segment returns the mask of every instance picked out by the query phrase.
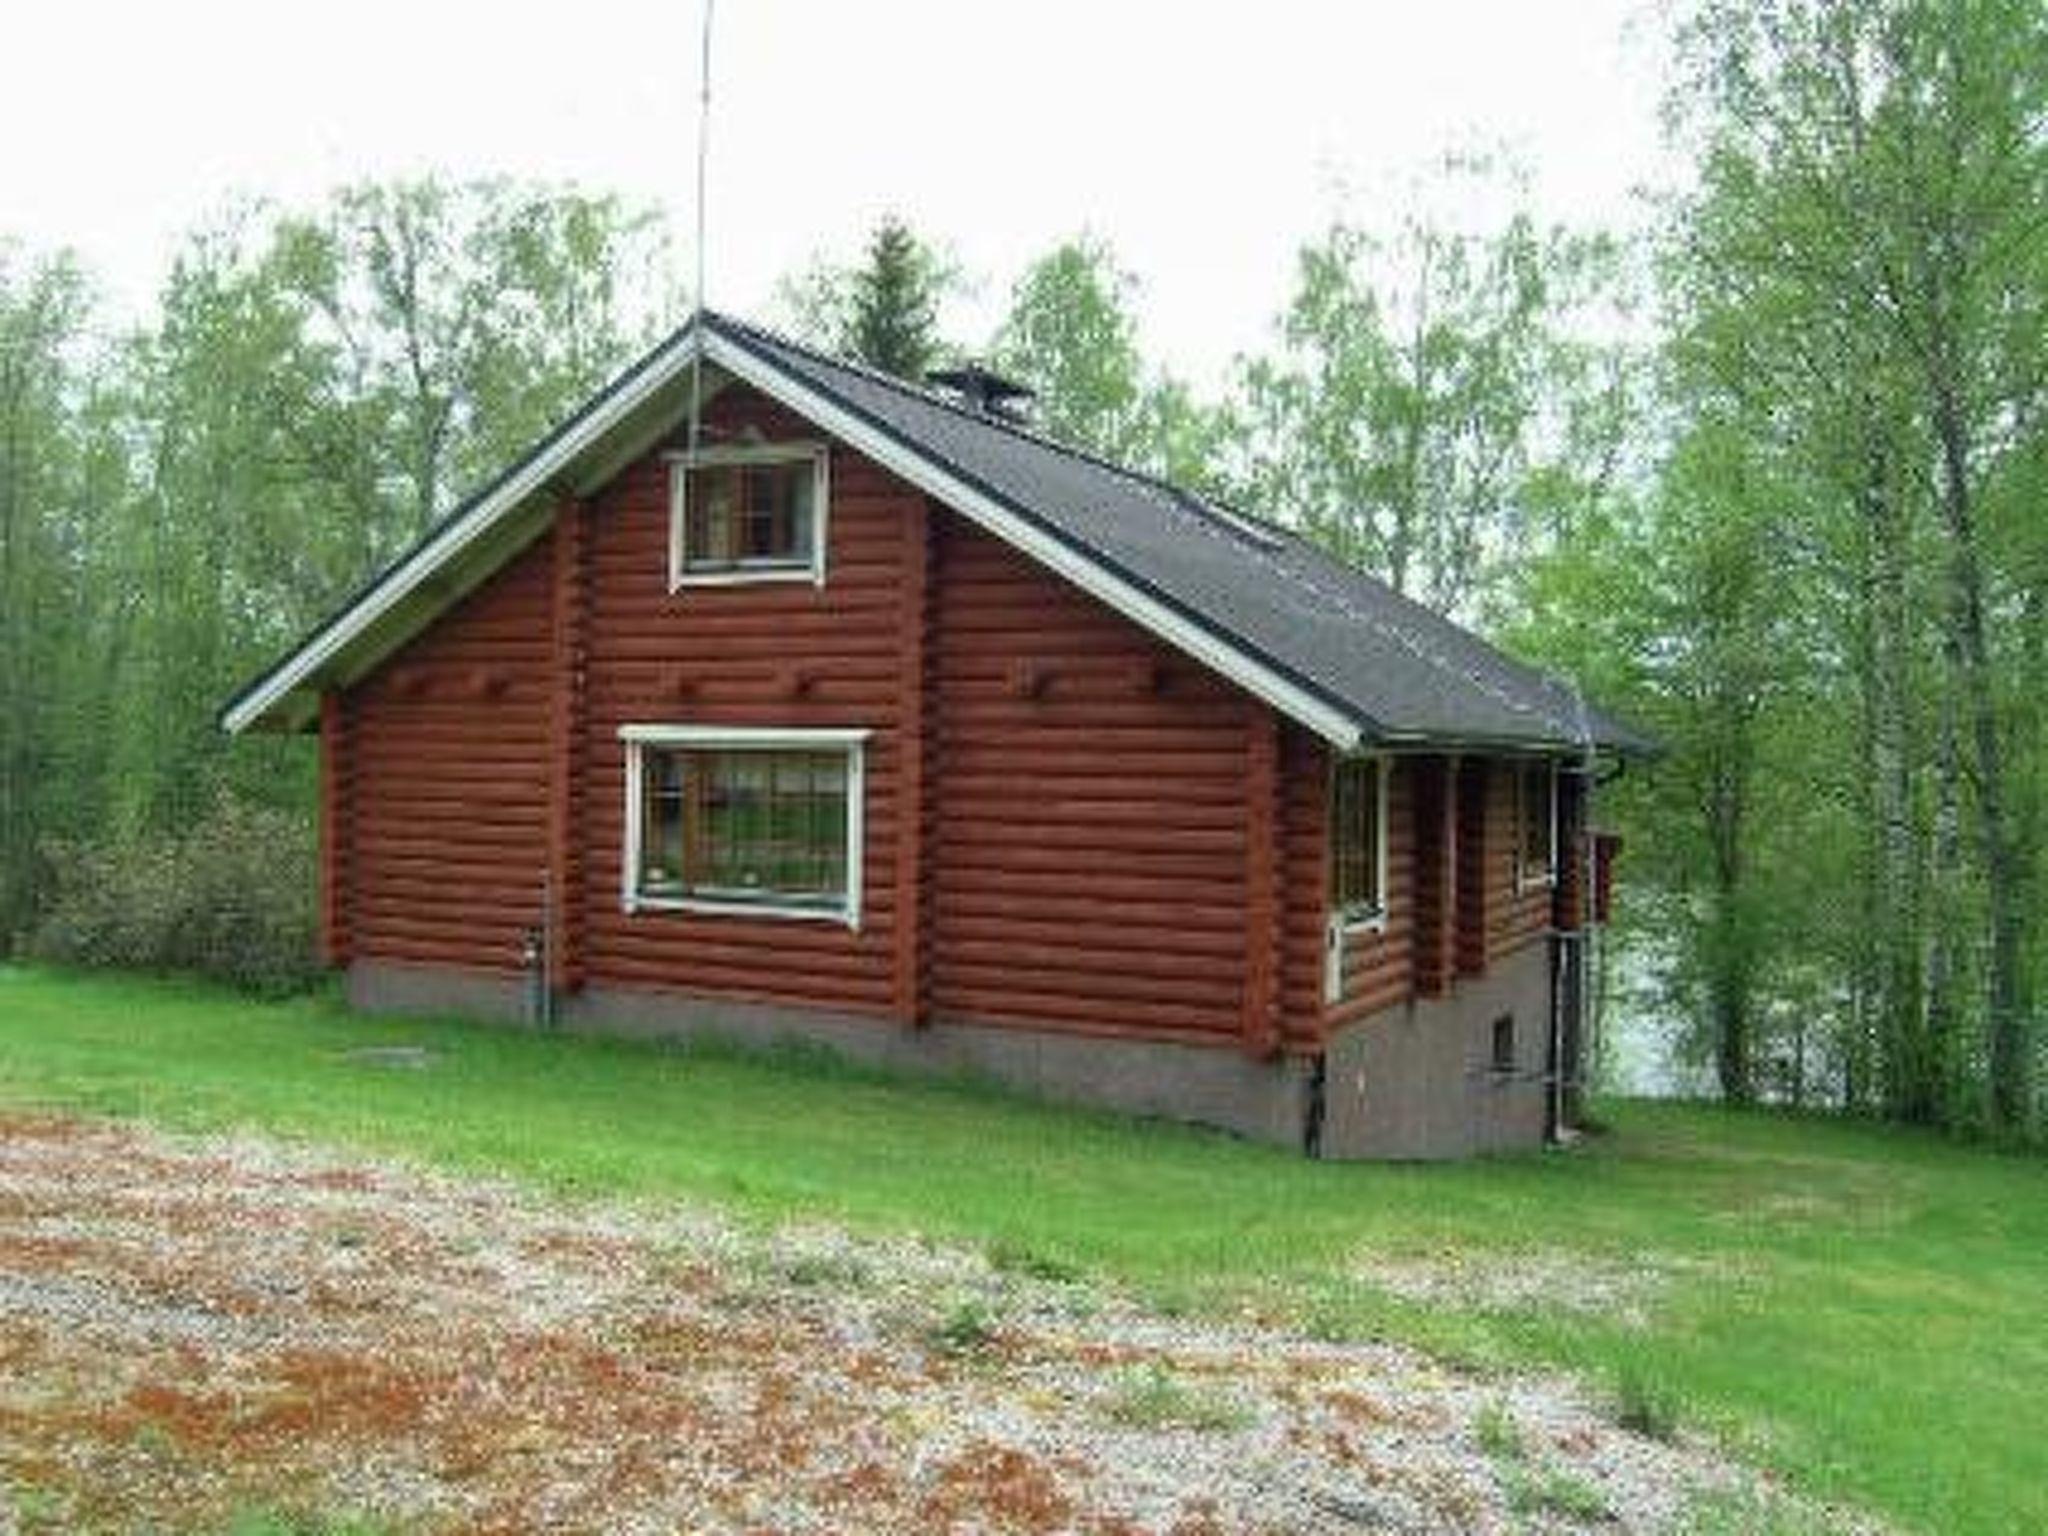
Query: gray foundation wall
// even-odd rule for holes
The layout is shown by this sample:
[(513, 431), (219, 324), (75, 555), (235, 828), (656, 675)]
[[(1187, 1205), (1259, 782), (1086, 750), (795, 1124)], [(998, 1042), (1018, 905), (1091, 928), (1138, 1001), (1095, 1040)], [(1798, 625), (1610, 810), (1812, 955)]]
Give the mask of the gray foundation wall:
[[(1205, 1125), (1264, 1142), (1300, 1148), (1307, 1112), (1311, 1066), (1298, 1058), (1258, 1062), (1233, 1049), (941, 1021), (917, 1030), (873, 1016), (697, 997), (660, 990), (588, 987), (561, 1007), (556, 1020), (564, 1029), (646, 1039), (683, 1039), (708, 1035), (763, 1047), (793, 1041), (829, 1047), (852, 1061), (904, 1071), (975, 1076), (1055, 1099)], [(526, 990), (520, 977), (360, 960), (347, 970), (346, 991), (351, 1006), (367, 1011), (450, 1015), (500, 1023), (526, 1019)]]
[[(1484, 977), (1462, 980), (1449, 996), (1393, 1007), (1347, 1028), (1331, 1040), (1326, 1058), (1323, 1155), (1334, 1158), (1426, 1159), (1541, 1146), (1545, 1131), (1545, 1080), (1551, 1005), (1549, 945), (1538, 941), (1503, 959)], [(1494, 1022), (1505, 1015), (1513, 1019), (1514, 1066), (1508, 1073), (1493, 1069)]]
[[(1297, 1059), (1257, 1061), (1231, 1049), (943, 1021), (915, 1030), (872, 1016), (699, 997), (657, 990), (593, 987), (565, 1002), (556, 1021), (567, 1030), (649, 1039), (713, 1036), (763, 1047), (789, 1041), (823, 1045), (856, 1062), (904, 1071), (976, 1076), (1050, 1098), (1204, 1125), (1279, 1146), (1302, 1147), (1310, 1110), (1312, 1063)], [(1545, 1079), (1551, 1000), (1549, 947), (1535, 942), (1501, 961), (1484, 977), (1462, 981), (1450, 996), (1397, 1006), (1343, 1029), (1331, 1042), (1325, 1064), (1320, 1154), (1331, 1159), (1437, 1159), (1540, 1146), (1545, 1132)], [(350, 1005), (368, 1011), (447, 1015), (499, 1022), (524, 1021), (528, 994), (520, 977), (360, 960), (347, 971)], [(1514, 1067), (1503, 1073), (1493, 1067), (1494, 1022), (1505, 1015), (1513, 1019)]]

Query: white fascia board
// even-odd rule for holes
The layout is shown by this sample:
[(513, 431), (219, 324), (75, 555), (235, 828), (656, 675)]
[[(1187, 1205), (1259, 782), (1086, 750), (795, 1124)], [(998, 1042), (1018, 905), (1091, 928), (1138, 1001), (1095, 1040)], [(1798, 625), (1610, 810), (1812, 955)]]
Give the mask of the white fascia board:
[(1360, 744), (1361, 732), (1354, 720), (1057, 539), (1049, 536), (1005, 506), (805, 384), (713, 331), (705, 335), (706, 358), (786, 405), (833, 436), (970, 519), (1188, 655), (1226, 677), (1343, 751)]
[(876, 429), (837, 402), (713, 331), (693, 325), (647, 362), (640, 380), (620, 391), (492, 494), (457, 519), (387, 575), (372, 591), (222, 718), (229, 734), (243, 733), (345, 650), (448, 561), (537, 492), (689, 366), (701, 335), (703, 356), (803, 415), (822, 429), (980, 525), (1181, 651), (1232, 681), (1333, 745), (1348, 752), (1362, 743), (1360, 727), (1348, 716), (1010, 510), (930, 459)]
[(568, 465), (674, 379), (692, 358), (695, 327), (679, 335), (644, 365), (641, 378), (612, 397), (489, 496), (447, 526), (393, 570), (327, 630), (293, 656), (261, 686), (223, 715), (222, 723), (228, 734), (241, 734), (344, 651), (435, 572), (556, 478)]

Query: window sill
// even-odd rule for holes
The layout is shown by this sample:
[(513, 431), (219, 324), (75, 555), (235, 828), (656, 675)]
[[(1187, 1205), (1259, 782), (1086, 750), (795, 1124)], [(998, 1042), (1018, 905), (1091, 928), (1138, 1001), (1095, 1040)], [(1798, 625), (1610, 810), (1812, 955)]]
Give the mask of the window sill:
[(756, 917), (780, 920), (805, 920), (842, 925), (855, 932), (859, 929), (858, 914), (846, 907), (824, 907), (727, 900), (698, 897), (672, 897), (633, 895), (621, 902), (622, 911), (631, 916), (644, 912), (671, 912), (691, 914)]
[(1515, 884), (1515, 891), (1518, 896), (1526, 895), (1539, 890), (1554, 890), (1557, 884), (1557, 877), (1555, 871), (1549, 871), (1537, 876), (1526, 876), (1518, 872)]
[(1346, 936), (1384, 933), (1388, 925), (1388, 912), (1383, 908), (1340, 916), (1338, 926), (1341, 933)]
[(690, 587), (719, 587), (766, 583), (782, 583), (805, 582), (823, 586), (824, 577), (822, 568), (814, 564), (798, 565), (770, 565), (714, 570), (685, 571), (672, 576), (671, 593), (678, 592)]

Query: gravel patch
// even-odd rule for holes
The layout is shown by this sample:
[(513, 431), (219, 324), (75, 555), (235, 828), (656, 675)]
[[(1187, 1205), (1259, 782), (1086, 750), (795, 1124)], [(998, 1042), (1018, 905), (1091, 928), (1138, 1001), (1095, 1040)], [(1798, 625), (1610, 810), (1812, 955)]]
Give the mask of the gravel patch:
[[(518, 1187), (241, 1137), (191, 1139), (62, 1117), (0, 1117), (0, 1532), (86, 1528), (218, 1530), (249, 1509), (353, 1518), (408, 1532), (554, 1531), (1461, 1532), (1682, 1529), (1699, 1498), (1792, 1508), (1769, 1484), (1700, 1443), (1664, 1444), (1624, 1433), (1568, 1381), (1467, 1375), (1395, 1346), (1324, 1344), (1252, 1324), (1163, 1317), (1119, 1293), (954, 1247), (808, 1225), (763, 1233), (678, 1206), (561, 1206)], [(1805, 1529), (1867, 1529), (1824, 1511), (1798, 1509)]]
[(1696, 1264), (1670, 1256), (1639, 1254), (1626, 1261), (1601, 1259), (1578, 1252), (1540, 1249), (1487, 1254), (1459, 1251), (1417, 1256), (1362, 1255), (1353, 1267), (1356, 1277), (1396, 1298), (1412, 1302), (1445, 1304), (1480, 1312), (1546, 1311), (1602, 1317), (1628, 1325), (1644, 1327), (1675, 1278)]

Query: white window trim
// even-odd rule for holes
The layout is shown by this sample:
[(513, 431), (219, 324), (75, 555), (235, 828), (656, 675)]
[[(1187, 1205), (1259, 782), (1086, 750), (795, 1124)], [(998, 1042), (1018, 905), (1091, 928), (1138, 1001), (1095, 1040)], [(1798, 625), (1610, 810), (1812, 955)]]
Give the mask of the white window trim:
[[(1559, 775), (1557, 762), (1552, 759), (1528, 759), (1518, 764), (1515, 788), (1515, 888), (1518, 895), (1545, 888), (1555, 888), (1558, 876), (1559, 850)], [(1527, 798), (1524, 776), (1535, 771), (1548, 772), (1547, 814), (1548, 821), (1546, 862), (1540, 872), (1532, 872), (1532, 867), (1525, 861), (1526, 843), (1522, 819), (1526, 812)]]
[[(1392, 764), (1387, 753), (1366, 753), (1332, 757), (1325, 803), (1334, 806), (1336, 774), (1345, 763), (1369, 762), (1375, 765), (1377, 811), (1374, 857), (1377, 906), (1346, 911), (1332, 905), (1326, 915), (1324, 992), (1326, 1004), (1342, 1001), (1346, 940), (1357, 935), (1385, 933), (1389, 917), (1389, 790)], [(1329, 901), (1327, 880), (1324, 900)], [(1328, 856), (1336, 856), (1333, 845)]]
[[(822, 588), (825, 581), (830, 501), (830, 451), (827, 443), (808, 440), (738, 446), (723, 446), (665, 454), (669, 469), (669, 577), (671, 594), (690, 587), (718, 587), (773, 582), (809, 582)], [(812, 464), (814, 507), (811, 556), (805, 564), (784, 563), (710, 571), (690, 571), (685, 568), (686, 496), (690, 469), (739, 464), (779, 464), (807, 461)]]
[[(623, 746), (625, 807), (620, 890), (621, 910), (630, 916), (642, 911), (666, 911), (836, 922), (858, 932), (862, 913), (865, 800), (865, 750), (871, 731), (865, 728), (771, 728), (629, 722), (617, 730)], [(793, 751), (836, 749), (847, 752), (847, 873), (845, 898), (837, 907), (645, 895), (637, 888), (643, 832), (644, 749), (649, 746), (730, 750)]]

